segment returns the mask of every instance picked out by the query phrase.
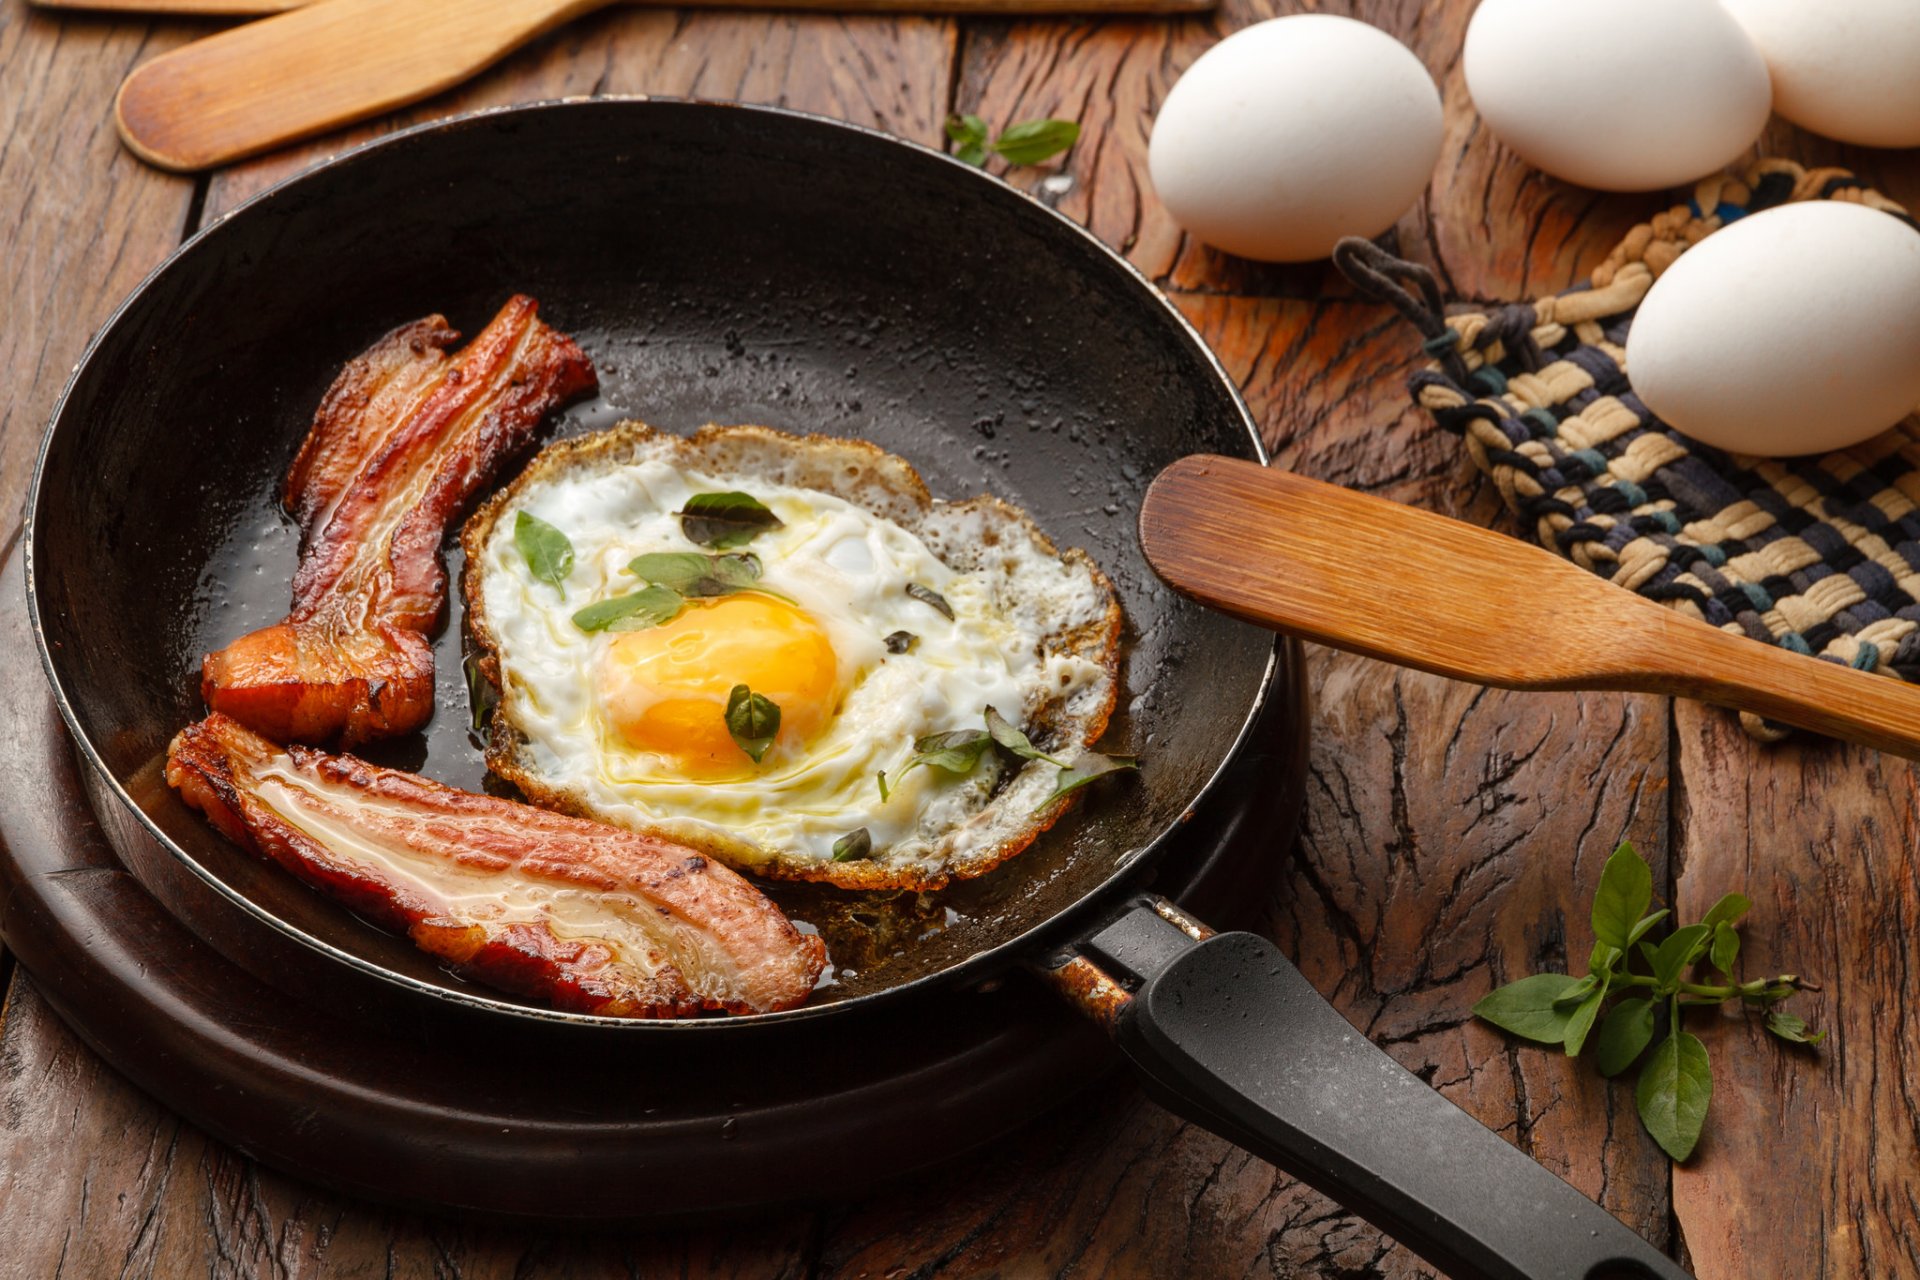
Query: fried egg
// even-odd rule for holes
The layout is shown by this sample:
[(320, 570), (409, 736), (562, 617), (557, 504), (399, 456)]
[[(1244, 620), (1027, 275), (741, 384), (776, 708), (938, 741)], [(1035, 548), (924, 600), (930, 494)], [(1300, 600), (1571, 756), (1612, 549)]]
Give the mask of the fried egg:
[[(550, 446), (467, 523), (463, 585), (479, 668), (496, 691), (488, 754), (490, 768), (544, 806), (675, 837), (744, 870), (860, 888), (929, 887), (982, 873), (1024, 848), (1059, 815), (1060, 764), (987, 748), (969, 768), (907, 767), (930, 735), (982, 730), (990, 708), (1056, 761), (1070, 760), (1103, 733), (1115, 699), (1120, 613), (1110, 582), (1080, 550), (1058, 551), (1023, 512), (988, 496), (953, 504), (933, 499), (909, 463), (868, 443), (790, 435), (759, 427), (710, 427), (684, 438), (632, 423)], [(681, 514), (710, 495), (743, 494), (770, 515), (729, 542)], [(777, 732), (766, 733), (766, 707), (778, 708)]]

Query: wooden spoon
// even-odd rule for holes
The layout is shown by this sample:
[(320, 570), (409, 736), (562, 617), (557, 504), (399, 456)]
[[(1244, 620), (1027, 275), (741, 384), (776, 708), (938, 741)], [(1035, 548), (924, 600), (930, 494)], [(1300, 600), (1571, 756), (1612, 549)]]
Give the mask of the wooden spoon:
[(1148, 562), (1169, 585), (1200, 602), (1259, 625), (1365, 655), (1475, 683), (1518, 689), (1618, 689), (1686, 697), (1744, 711), (1908, 757), (1920, 757), (1920, 687), (1811, 658), (1720, 630), (1618, 587), (1539, 547), (1471, 525), (1242, 460), (1202, 455), (1176, 462), (1155, 478), (1142, 505), (1140, 529)]
[[(123, 83), (116, 104), (116, 122), (125, 144), (145, 161), (167, 170), (192, 171), (215, 167), (408, 104), (458, 84), (526, 42), (612, 0), (320, 0), (183, 46), (139, 66)], [(1215, 0), (779, 0), (787, 7), (840, 11), (898, 10), (1011, 14), (1079, 12), (1131, 13), (1196, 11), (1210, 8)], [(710, 6), (741, 7), (766, 0), (693, 0)], [(207, 0), (172, 0), (168, 8), (192, 7)]]

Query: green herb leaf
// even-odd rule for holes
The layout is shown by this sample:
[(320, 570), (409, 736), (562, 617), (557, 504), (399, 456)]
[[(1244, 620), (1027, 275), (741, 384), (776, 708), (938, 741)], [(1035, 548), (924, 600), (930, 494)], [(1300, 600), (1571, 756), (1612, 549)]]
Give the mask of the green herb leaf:
[(572, 620), (581, 631), (594, 632), (610, 629), (617, 631), (642, 630), (665, 623), (679, 614), (686, 601), (676, 592), (666, 587), (650, 586), (639, 592), (595, 602), (575, 612)]
[(1751, 901), (1744, 895), (1737, 893), (1729, 893), (1721, 898), (1701, 919), (1701, 923), (1712, 929), (1723, 923), (1732, 924), (1746, 914), (1751, 908)]
[(1025, 733), (1004, 719), (993, 706), (987, 706), (984, 715), (987, 731), (994, 742), (1002, 748), (1023, 759), (1042, 761), (1064, 769), (1068, 767), (1065, 763), (1038, 750)]
[(1588, 971), (1590, 975), (1610, 974), (1620, 959), (1623, 953), (1619, 950), (1603, 942), (1596, 942), (1590, 953)]
[(764, 695), (753, 693), (746, 684), (732, 686), (725, 714), (725, 721), (729, 732), (736, 744), (757, 764), (763, 759), (777, 735), (781, 717), (780, 707)]
[(952, 114), (947, 117), (945, 124), (946, 133), (955, 144), (954, 156), (964, 163), (977, 167), (984, 164), (987, 154), (989, 128), (980, 116)]
[(1642, 958), (1650, 967), (1654, 964), (1657, 951), (1654, 945), (1650, 942), (1642, 940), (1637, 943), (1637, 948)]
[(1636, 943), (1653, 927), (1670, 915), (1670, 909), (1663, 908), (1641, 918), (1630, 931), (1628, 936), (1629, 944)]
[(1635, 924), (1646, 912), (1651, 900), (1652, 874), (1646, 862), (1639, 857), (1630, 842), (1622, 842), (1607, 861), (1592, 907), (1591, 922), (1597, 939), (1624, 952), (1630, 948), (1629, 936)]
[(1579, 1055), (1591, 1030), (1608, 990), (1608, 983), (1603, 978), (1596, 985), (1589, 995), (1575, 1008), (1568, 1022), (1563, 1041), (1566, 1055), (1573, 1058)]
[(1070, 148), (1079, 137), (1080, 127), (1077, 122), (1060, 119), (1042, 119), (1015, 124), (1002, 132), (992, 145), (992, 149), (1013, 165), (1032, 165)]
[(1596, 1065), (1604, 1076), (1612, 1077), (1626, 1070), (1651, 1042), (1655, 1025), (1655, 1008), (1651, 999), (1636, 997), (1621, 1000), (1608, 1013), (1601, 1025), (1596, 1042)]
[(1703, 1127), (1712, 1092), (1712, 1079), (1707, 1050), (1698, 1038), (1677, 1028), (1657, 1047), (1642, 1070), (1636, 1086), (1636, 1101), (1642, 1122), (1658, 1144), (1675, 1162), (1684, 1162), (1693, 1152)]
[(1562, 974), (1536, 974), (1495, 989), (1472, 1006), (1475, 1015), (1512, 1033), (1537, 1042), (1551, 1044), (1563, 1044), (1573, 1009), (1556, 1007), (1556, 1001), (1581, 980)]
[(629, 562), (628, 571), (655, 585), (666, 587), (690, 598), (723, 596), (752, 587), (761, 576), (762, 568), (759, 558), (751, 553), (705, 554), (694, 552), (663, 552), (644, 554)]
[(868, 828), (862, 827), (840, 838), (832, 847), (832, 861), (838, 862), (868, 859), (872, 855), (872, 842)]
[(1600, 977), (1593, 973), (1581, 978), (1570, 988), (1556, 1000), (1555, 1004), (1569, 1007), (1576, 1006), (1585, 1000), (1588, 996), (1600, 983)]
[(884, 642), (887, 651), (891, 654), (903, 654), (912, 650), (917, 642), (918, 637), (906, 630), (898, 630), (885, 637)]
[(1715, 925), (1710, 952), (1711, 962), (1716, 970), (1731, 978), (1734, 973), (1734, 966), (1740, 950), (1740, 936), (1732, 925), (1723, 920)]
[(905, 588), (906, 594), (913, 598), (929, 605), (951, 620), (955, 618), (954, 610), (944, 597), (928, 588), (913, 582)]
[(892, 785), (897, 788), (901, 779), (915, 767), (925, 765), (958, 775), (970, 774), (979, 764), (993, 739), (983, 730), (959, 730), (933, 734), (915, 740), (915, 753), (895, 776)]
[(1807, 1024), (1798, 1016), (1782, 1011), (1772, 1011), (1767, 1014), (1765, 1021), (1766, 1029), (1777, 1037), (1790, 1042), (1808, 1045), (1817, 1045), (1826, 1038), (1828, 1032), (1808, 1033)]
[(1668, 987), (1678, 981), (1694, 957), (1696, 947), (1704, 944), (1710, 932), (1704, 924), (1693, 924), (1676, 930), (1659, 945), (1652, 960), (1653, 976), (1660, 987)]
[(1035, 812), (1043, 810), (1066, 796), (1096, 780), (1114, 773), (1138, 768), (1137, 758), (1127, 756), (1110, 756), (1084, 750), (1077, 756), (1072, 764), (1061, 768), (1054, 791), (1041, 801)]
[(535, 578), (559, 586), (566, 578), (574, 563), (574, 549), (566, 535), (553, 526), (523, 510), (516, 514), (514, 529), (514, 542)]
[(763, 532), (782, 527), (783, 523), (772, 511), (757, 499), (742, 491), (693, 494), (678, 514), (684, 535), (691, 541), (721, 551), (744, 545)]
[(469, 701), (472, 731), (478, 733), (484, 730), (490, 721), (497, 703), (497, 694), (492, 684), (485, 677), (480, 668), (480, 654), (468, 653), (463, 657), (462, 665)]

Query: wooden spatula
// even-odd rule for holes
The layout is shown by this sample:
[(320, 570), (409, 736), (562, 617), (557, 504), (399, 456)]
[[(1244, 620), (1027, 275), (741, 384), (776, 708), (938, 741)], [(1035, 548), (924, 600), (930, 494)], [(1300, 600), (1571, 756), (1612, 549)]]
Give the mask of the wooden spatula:
[(1153, 481), (1142, 506), (1140, 527), (1147, 560), (1168, 585), (1200, 602), (1260, 625), (1395, 663), (1481, 684), (1520, 689), (1618, 689), (1694, 698), (1907, 756), (1920, 758), (1920, 687), (1796, 654), (1716, 629), (1620, 588), (1536, 546), (1467, 524), (1243, 460), (1201, 455), (1178, 461)]
[[(320, 0), (183, 46), (138, 67), (123, 84), (116, 104), (116, 121), (125, 144), (145, 161), (182, 172), (211, 168), (417, 101), (465, 80), (523, 43), (613, 0)], [(1215, 0), (777, 0), (784, 7), (840, 11), (898, 10), (1014, 14), (1078, 12), (1134, 13), (1195, 11), (1210, 8)], [(697, 3), (736, 7), (765, 0), (691, 0)]]

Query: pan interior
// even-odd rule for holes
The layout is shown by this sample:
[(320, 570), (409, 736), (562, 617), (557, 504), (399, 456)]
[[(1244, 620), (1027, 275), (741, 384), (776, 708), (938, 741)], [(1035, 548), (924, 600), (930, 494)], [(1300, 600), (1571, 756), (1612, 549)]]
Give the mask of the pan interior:
[[(549, 322), (579, 338), (601, 371), (602, 396), (567, 412), (554, 431), (577, 434), (631, 415), (673, 431), (721, 421), (869, 439), (913, 461), (940, 497), (990, 492), (1026, 508), (1058, 544), (1084, 546), (1117, 583), (1128, 619), (1125, 685), (1108, 743), (1144, 756), (1140, 778), (1093, 795), (1041, 842), (997, 873), (938, 894), (867, 895), (770, 885), (791, 915), (827, 933), (838, 968), (827, 1002), (900, 985), (1004, 944), (1078, 902), (1179, 819), (1226, 758), (1263, 688), (1272, 638), (1171, 596), (1142, 561), (1135, 532), (1138, 498), (1157, 469), (1194, 451), (1253, 454), (1245, 412), (1197, 340), (1150, 290), (1093, 242), (1004, 185), (937, 156), (863, 131), (786, 113), (685, 103), (593, 101), (495, 113), (400, 137), (283, 186), (201, 236), (158, 273), (104, 330), (55, 418), (35, 489), (29, 561), (49, 665), (76, 729), (145, 818), (203, 872), (262, 912), (371, 965), (452, 992), (470, 987), (226, 843), (163, 784), (160, 766), (169, 737), (202, 712), (196, 681), (201, 653), (285, 613), (296, 538), (275, 494), (320, 394), (344, 362), (393, 325), (439, 310), (470, 335), (512, 291), (533, 294)], [(365, 754), (470, 789), (486, 781), (468, 719), (457, 590), (437, 645), (438, 709), (426, 732)]]

